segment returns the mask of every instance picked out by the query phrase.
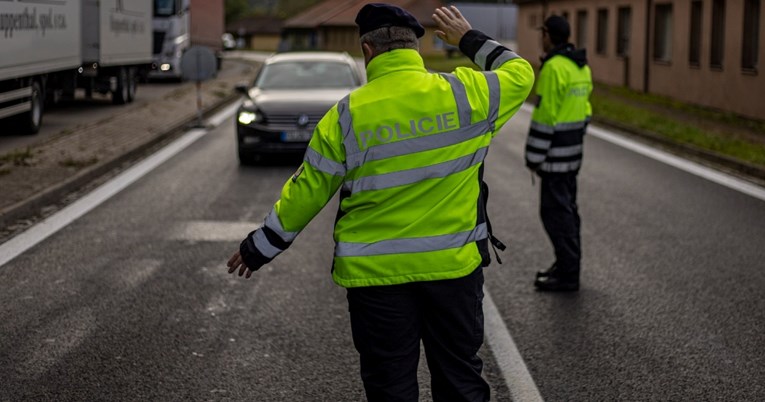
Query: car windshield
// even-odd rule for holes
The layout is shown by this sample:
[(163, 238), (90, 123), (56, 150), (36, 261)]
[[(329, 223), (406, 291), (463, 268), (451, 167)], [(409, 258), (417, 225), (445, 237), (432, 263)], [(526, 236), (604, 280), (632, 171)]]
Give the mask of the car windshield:
[(266, 65), (254, 85), (263, 89), (290, 89), (345, 88), (354, 87), (356, 84), (351, 66), (343, 63), (320, 61), (286, 61)]

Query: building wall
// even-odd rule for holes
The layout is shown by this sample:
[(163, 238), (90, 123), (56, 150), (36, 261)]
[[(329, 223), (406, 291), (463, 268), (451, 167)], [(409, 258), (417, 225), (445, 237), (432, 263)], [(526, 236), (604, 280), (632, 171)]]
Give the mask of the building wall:
[(193, 45), (201, 45), (210, 47), (215, 50), (222, 50), (222, 36), (224, 32), (224, 0), (190, 0), (190, 33)]
[[(321, 29), (319, 48), (331, 51), (346, 51), (350, 53), (361, 53), (360, 48), (358, 30), (355, 26), (353, 27), (326, 27)], [(426, 28), (425, 35), (420, 40), (420, 53), (425, 55), (436, 54), (443, 54), (443, 45), (437, 41), (434, 28)]]
[(248, 44), (250, 48), (255, 50), (270, 51), (276, 52), (278, 50), (281, 39), (280, 34), (255, 34), (250, 37)]
[[(545, 6), (542, 2), (522, 3), (519, 7), (518, 30), (518, 52), (537, 66), (542, 52), (541, 37), (537, 27), (541, 25), (545, 17), (553, 14), (568, 15), (572, 34), (571, 41), (587, 50), (594, 77), (597, 81), (613, 85), (624, 85), (636, 90), (652, 92), (681, 100), (765, 120), (765, 76), (762, 71), (745, 71), (741, 68), (744, 12), (744, 0), (725, 0), (724, 54), (721, 68), (710, 67), (712, 20), (712, 0), (702, 0), (700, 64), (693, 67), (689, 61), (691, 17), (691, 0), (652, 0), (651, 21), (646, 21), (648, 0), (550, 0)], [(672, 4), (671, 55), (668, 60), (656, 60), (654, 56), (654, 28), (657, 4)], [(617, 21), (619, 7), (629, 7), (631, 11), (630, 45), (625, 53), (626, 57), (617, 54)], [(600, 55), (596, 50), (598, 9), (608, 10), (608, 20), (605, 52)], [(759, 65), (765, 61), (765, 2), (761, 2), (759, 21)], [(576, 43), (578, 27), (577, 14), (581, 9), (587, 12), (587, 43)]]

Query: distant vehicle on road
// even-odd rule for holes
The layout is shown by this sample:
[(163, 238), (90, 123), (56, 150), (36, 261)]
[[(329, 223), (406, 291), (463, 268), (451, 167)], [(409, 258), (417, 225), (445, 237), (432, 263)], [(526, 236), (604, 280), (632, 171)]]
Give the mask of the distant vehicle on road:
[(221, 38), (223, 45), (223, 50), (232, 50), (236, 48), (236, 41), (232, 33), (224, 33)]
[(251, 87), (246, 84), (237, 85), (237, 91), (245, 95), (237, 113), (237, 124), (238, 152), (240, 163), (249, 164), (256, 162), (265, 154), (293, 154), (305, 152), (308, 143), (317, 123), (330, 108), (352, 90), (363, 83), (355, 60), (346, 53), (324, 52), (296, 52), (271, 55), (265, 62)]
[(0, 46), (3, 56), (0, 60), (0, 131), (5, 133), (34, 134), (38, 132), (42, 123), (46, 101), (53, 103), (63, 99), (73, 99), (77, 89), (83, 89), (88, 97), (94, 93), (110, 94), (115, 105), (134, 101), (138, 79), (146, 74), (152, 60), (152, 0), (137, 0), (126, 2), (119, 0), (94, 1), (0, 1), (1, 23), (5, 34)]
[(222, 36), (224, 32), (224, 2), (220, 0), (216, 1), (202, 0), (153, 0), (153, 59), (149, 78), (182, 80), (184, 75), (181, 69), (181, 60), (184, 52), (193, 46), (207, 46), (219, 57), (218, 68), (220, 67), (220, 59), (223, 48)]

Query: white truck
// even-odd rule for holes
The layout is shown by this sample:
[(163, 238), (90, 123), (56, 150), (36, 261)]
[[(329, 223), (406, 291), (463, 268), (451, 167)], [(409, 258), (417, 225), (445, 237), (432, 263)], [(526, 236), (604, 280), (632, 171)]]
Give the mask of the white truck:
[(41, 126), (45, 102), (74, 96), (75, 90), (81, 87), (88, 96), (95, 92), (104, 94), (111, 93), (113, 102), (117, 104), (131, 102), (134, 98), (138, 76), (147, 72), (152, 60), (152, 0), (5, 0), (0, 3), (0, 83), (0, 130), (34, 134)]
[(220, 61), (222, 49), (222, 38), (224, 31), (224, 0), (154, 0), (153, 39), (153, 46), (154, 60), (148, 77), (161, 79), (166, 78), (180, 80), (184, 77), (181, 68), (181, 59), (185, 51), (192, 46), (206, 46), (214, 52)]

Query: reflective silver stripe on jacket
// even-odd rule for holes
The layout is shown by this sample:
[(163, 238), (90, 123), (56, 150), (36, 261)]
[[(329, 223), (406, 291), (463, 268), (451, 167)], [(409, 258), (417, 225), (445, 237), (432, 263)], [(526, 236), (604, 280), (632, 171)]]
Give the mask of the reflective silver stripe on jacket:
[(492, 63), (491, 66), (487, 65), (489, 55), (496, 49), (504, 46), (493, 40), (487, 40), (476, 53), (474, 60), (475, 64), (485, 70), (493, 70), (510, 60), (521, 57), (509, 50), (503, 50)]
[(436, 236), (413, 238), (385, 240), (372, 243), (342, 242), (337, 242), (335, 250), (335, 256), (340, 257), (346, 257), (367, 256), (391, 254), (425, 252), (442, 250), (461, 247), (467, 244), (487, 238), (488, 234), (486, 224), (484, 223), (478, 225), (472, 230), (458, 233)]
[(549, 150), (548, 156), (553, 157), (565, 157), (577, 155), (582, 154), (583, 150), (583, 144), (568, 146), (558, 147), (554, 147)]
[(491, 70), (494, 70), (498, 68), (507, 61), (515, 59), (521, 57), (514, 52), (510, 51), (503, 51), (494, 61), (491, 66)]
[(268, 240), (265, 235), (262, 229), (258, 230), (252, 235), (255, 247), (266, 257), (273, 258), (280, 254), (283, 250), (273, 246)]
[(502, 46), (501, 44), (493, 40), (486, 40), (479, 50), (476, 53), (474, 59), (475, 64), (483, 69), (488, 69), (488, 66), (486, 66), (487, 61), (487, 57), (498, 47)]
[(556, 173), (562, 173), (576, 171), (581, 167), (582, 161), (578, 160), (579, 161), (565, 162), (543, 162), (539, 169), (545, 172)]
[(348, 94), (338, 102), (337, 110), (339, 115), (339, 123), (344, 140), (344, 145), (346, 152), (346, 158), (349, 160), (355, 155), (361, 152), (359, 148), (353, 127), (352, 120), (349, 108), (349, 102), (350, 94)]
[(344, 176), (346, 172), (345, 166), (341, 163), (332, 160), (325, 157), (310, 147), (308, 147), (303, 160), (319, 171), (336, 176)]
[(356, 193), (362, 191), (385, 189), (419, 182), (427, 179), (442, 178), (465, 170), (482, 162), (486, 156), (489, 147), (479, 148), (475, 153), (452, 160), (428, 166), (394, 172), (371, 176), (367, 176), (354, 180), (344, 182), (344, 188), (352, 193)]
[(292, 242), (300, 232), (287, 232), (281, 224), (275, 209), (273, 209), (267, 216), (265, 220), (264, 225), (276, 233), (280, 238), (286, 242)]
[(553, 126), (548, 125), (532, 121), (530, 127), (531, 129), (542, 133), (549, 134), (553, 134), (555, 130), (555, 127)]
[(529, 162), (534, 163), (539, 163), (543, 162), (546, 158), (546, 155), (530, 151), (526, 151), (526, 158)]
[(471, 109), (464, 84), (455, 76), (453, 74), (441, 73), (440, 75), (447, 79), (450, 84), (451, 85), (458, 111), (460, 127), (465, 127), (471, 124), (471, 115), (472, 109)]
[(585, 128), (589, 120), (582, 120), (584, 121), (561, 123), (559, 123), (553, 126), (533, 121), (531, 123), (531, 127), (532, 129), (543, 133), (552, 134), (556, 131), (567, 131), (581, 129)]
[(487, 81), (489, 92), (489, 107), (487, 117), (489, 123), (490, 131), (495, 131), (495, 123), (498, 117), (500, 100), (500, 89), (499, 78), (495, 72), (484, 72), (484, 75)]
[(527, 145), (531, 146), (532, 147), (540, 149), (547, 149), (549, 148), (551, 144), (551, 140), (547, 140), (541, 139), (537, 137), (531, 136), (529, 136), (527, 140)]

